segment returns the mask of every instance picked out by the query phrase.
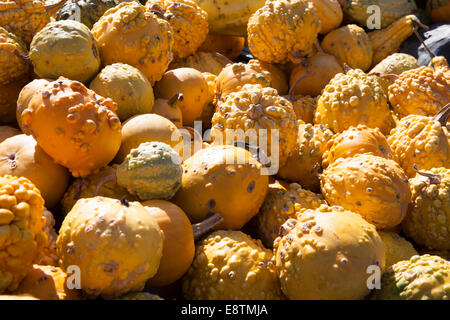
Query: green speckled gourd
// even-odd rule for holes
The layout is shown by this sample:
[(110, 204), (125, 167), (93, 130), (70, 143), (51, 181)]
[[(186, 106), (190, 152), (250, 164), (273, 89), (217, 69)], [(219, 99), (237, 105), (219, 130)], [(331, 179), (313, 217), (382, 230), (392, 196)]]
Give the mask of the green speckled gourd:
[(139, 145), (139, 147), (131, 150), (123, 163), (119, 165), (116, 172), (117, 178), (117, 183), (128, 190), (131, 194), (135, 195), (142, 201), (155, 199), (166, 200), (172, 198), (181, 185), (182, 171), (180, 156), (169, 145), (159, 142), (146, 142)]
[(33, 64), (35, 73), (41, 78), (56, 79), (61, 76), (85, 83), (93, 78), (99, 70), (101, 64), (98, 45), (89, 29), (83, 24), (76, 21), (68, 20), (51, 22), (34, 36), (30, 46), (30, 51), (29, 56)]
[(74, 0), (70, 1), (67, 1), (61, 9), (57, 12), (55, 16), (56, 20), (74, 20), (80, 22), (84, 24), (90, 29), (92, 29), (93, 25), (106, 11), (122, 2), (128, 2), (134, 0)]
[(374, 290), (370, 298), (373, 300), (450, 300), (450, 262), (440, 257), (426, 254), (421, 256), (416, 255), (407, 260), (396, 263), (384, 273), (382, 277), (380, 290)]

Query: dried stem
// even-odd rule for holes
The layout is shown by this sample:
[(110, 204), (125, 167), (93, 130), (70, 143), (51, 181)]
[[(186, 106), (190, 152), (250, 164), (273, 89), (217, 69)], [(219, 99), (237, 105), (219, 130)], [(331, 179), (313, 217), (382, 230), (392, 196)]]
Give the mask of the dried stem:
[(416, 172), (421, 175), (428, 178), (429, 179), (431, 184), (440, 184), (441, 182), (441, 176), (436, 174), (427, 173), (419, 170), (416, 164), (415, 163), (413, 167)]
[(450, 115), (450, 103), (445, 106), (432, 118), (434, 121), (438, 121), (442, 126), (446, 126), (447, 123)]
[(216, 213), (199, 223), (195, 224), (192, 225), (192, 227), (194, 235), (194, 239), (197, 240), (199, 239), (208, 232), (210, 231), (218, 225), (224, 221), (223, 217)]

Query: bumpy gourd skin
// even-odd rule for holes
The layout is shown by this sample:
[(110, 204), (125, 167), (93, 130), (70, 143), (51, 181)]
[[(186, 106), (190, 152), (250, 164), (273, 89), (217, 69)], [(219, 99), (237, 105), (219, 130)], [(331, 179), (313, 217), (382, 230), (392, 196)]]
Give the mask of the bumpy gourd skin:
[(440, 257), (427, 254), (423, 255), (416, 255), (407, 260), (396, 263), (382, 275), (381, 290), (374, 290), (370, 298), (374, 300), (450, 300), (450, 263)]
[(90, 296), (116, 297), (132, 291), (139, 291), (143, 289), (147, 280), (153, 276), (157, 271), (162, 254), (163, 234), (155, 220), (149, 215), (144, 207), (138, 202), (123, 202), (108, 198), (97, 197), (79, 200), (63, 221), (57, 241), (57, 252), (60, 258), (60, 266), (64, 269), (71, 265), (76, 265), (80, 268), (81, 276), (81, 289)]
[(23, 110), (27, 108), (32, 98), (40, 92), (41, 92), (45, 85), (52, 81), (51, 80), (45, 79), (36, 79), (23, 86), (17, 99), (16, 104), (16, 117), (17, 123), (20, 129), (24, 132), (27, 130), (24, 125), (21, 118)]
[(425, 116), (411, 115), (401, 119), (388, 137), (388, 141), (393, 151), (397, 161), (405, 171), (409, 178), (413, 177), (417, 174), (414, 168), (415, 163), (420, 170), (424, 170), (439, 167), (450, 168), (450, 135), (446, 127), (444, 127), (437, 121), (433, 121), (433, 119)]
[(163, 10), (163, 13), (173, 30), (174, 43), (173, 52), (175, 58), (184, 58), (196, 52), (199, 47), (205, 40), (208, 33), (208, 14), (202, 9), (198, 5), (195, 1), (187, 0), (148, 0), (146, 3), (146, 7), (151, 10), (158, 10), (158, 8), (153, 7), (155, 4), (160, 6)]
[(356, 127), (353, 126), (339, 134), (332, 137), (325, 148), (326, 150), (323, 155), (322, 166), (324, 168), (333, 163), (339, 158), (350, 158), (358, 154), (369, 154), (389, 159), (394, 159), (393, 152), (390, 147), (385, 136), (381, 132), (378, 128), (369, 128), (364, 125), (359, 125)]
[(367, 75), (358, 69), (348, 71), (346, 74), (337, 74), (324, 89), (318, 101), (314, 122), (318, 124), (328, 125), (333, 132), (339, 133), (347, 129), (351, 126), (356, 126), (360, 123), (372, 128), (378, 127), (383, 134), (388, 134), (394, 124), (389, 108), (387, 100), (382, 88), (374, 77)]
[(322, 168), (321, 165), (323, 153), (328, 142), (333, 136), (333, 132), (322, 125), (314, 125), (307, 123), (309, 124), (299, 124), (298, 129), (297, 140), (295, 149), (287, 159), (285, 165), (281, 167), (278, 173), (278, 176), (289, 181), (295, 181), (305, 188), (314, 191), (319, 191), (320, 187), (319, 174)]
[(411, 243), (401, 236), (396, 233), (387, 231), (378, 231), (379, 234), (384, 244), (386, 251), (386, 262), (385, 267), (386, 269), (390, 267), (399, 261), (408, 260), (413, 256), (418, 254)]
[(87, 88), (79, 82), (61, 78), (45, 85), (40, 92), (33, 96), (28, 106), (22, 113), (22, 121), (26, 128), (26, 134), (32, 134), (42, 149), (58, 163), (68, 168), (75, 177), (83, 177), (93, 173), (105, 166), (113, 159), (120, 147), (121, 133), (121, 122), (114, 112), (118, 106), (109, 98), (105, 99)]
[(330, 205), (339, 205), (360, 215), (379, 229), (386, 229), (394, 227), (402, 222), (406, 214), (411, 195), (407, 178), (404, 172), (398, 164), (394, 161), (367, 154), (360, 154), (348, 159), (341, 158), (337, 160), (325, 170), (321, 176), (321, 189), (324, 197)]
[(23, 177), (16, 177), (5, 175), (0, 177), (0, 292), (13, 291), (17, 288), (20, 282), (32, 268), (33, 261), (38, 255), (42, 248), (47, 245), (48, 239), (46, 234), (43, 230), (45, 223), (45, 217), (43, 216), (44, 202), (38, 189), (27, 179)]
[(138, 148), (131, 150), (123, 163), (118, 166), (117, 171), (117, 182), (120, 186), (124, 187), (132, 194), (136, 196), (142, 201), (155, 199), (166, 200), (172, 198), (181, 185), (182, 173), (181, 161), (179, 155), (167, 144), (160, 142), (148, 142), (140, 144)]
[(258, 236), (268, 248), (272, 248), (274, 240), (279, 236), (281, 226), (289, 219), (295, 219), (298, 213), (303, 209), (316, 209), (326, 203), (321, 195), (312, 192), (304, 189), (298, 183), (292, 183), (286, 189), (277, 185), (269, 185), (269, 190), (265, 200), (258, 214), (255, 218)]
[(143, 6), (135, 2), (122, 3), (106, 12), (92, 28), (92, 32), (99, 45), (101, 58), (104, 65), (108, 65), (118, 62), (126, 63), (137, 68), (145, 74), (152, 85), (157, 81), (159, 81), (173, 59), (173, 55), (172, 51), (174, 43), (172, 29), (167, 21), (152, 13)]
[(410, 179), (410, 185), (412, 196), (411, 204), (407, 216), (402, 224), (403, 232), (416, 243), (427, 247), (432, 250), (450, 250), (450, 169), (440, 168), (435, 168), (425, 171), (428, 173), (439, 175), (441, 181), (437, 184), (433, 183), (428, 178), (418, 174), (414, 178)]
[(183, 280), (183, 295), (184, 299), (201, 300), (266, 300), (283, 299), (276, 275), (272, 252), (262, 246), (261, 241), (253, 239), (239, 231), (215, 231), (197, 245), (194, 261)]
[(106, 98), (110, 98), (117, 103), (118, 108), (116, 112), (121, 121), (125, 121), (132, 116), (151, 112), (154, 104), (154, 96), (152, 87), (150, 83), (143, 73), (136, 68), (126, 64), (116, 63), (103, 68), (100, 72), (92, 81), (89, 87), (98, 94)]
[(375, 12), (368, 10), (368, 7), (373, 5), (380, 8), (381, 20), (381, 28), (384, 28), (388, 26), (396, 20), (404, 16), (412, 13), (416, 11), (417, 7), (415, 1), (405, 0), (352, 0), (347, 2), (349, 6), (344, 8), (344, 16), (356, 22), (361, 26), (365, 27), (369, 18)]
[[(378, 74), (382, 76), (392, 74), (399, 75), (404, 72), (412, 69), (419, 68), (420, 66), (417, 59), (409, 54), (399, 53), (394, 53), (385, 58), (381, 61), (375, 66), (371, 69), (370, 73)], [(389, 94), (389, 86), (394, 83), (396, 79), (392, 79), (384, 77), (379, 77), (378, 80), (382, 86), (387, 97)]]
[[(125, 198), (129, 201), (136, 201), (138, 198), (132, 195), (124, 188), (118, 185), (113, 181), (108, 181), (102, 184), (101, 182), (109, 176), (115, 173), (117, 169), (118, 164), (114, 164), (111, 166), (106, 166), (96, 173), (85, 177), (76, 179), (67, 189), (61, 201), (61, 207), (64, 217), (70, 211), (78, 200), (82, 198), (91, 198), (96, 196), (100, 196), (115, 199), (120, 199)], [(100, 188), (96, 189), (100, 184)]]
[(169, 67), (169, 69), (186, 68), (192, 68), (197, 70), (203, 73), (208, 72), (213, 74), (217, 76), (227, 64), (232, 63), (228, 58), (216, 52), (197, 52), (187, 57), (173, 62)]
[(19, 288), (14, 292), (18, 294), (29, 294), (41, 300), (79, 300), (81, 297), (79, 291), (75, 289), (69, 289), (66, 282), (68, 276), (61, 268), (53, 266), (36, 265), (36, 263), (27, 275), (21, 283)]
[(50, 22), (50, 19), (45, 9), (45, 1), (27, 0), (0, 0), (0, 25), (10, 32), (14, 34), (27, 44), (29, 44), (35, 34), (43, 28), (46, 24)]
[(269, 0), (249, 18), (247, 29), (248, 37), (248, 45), (251, 52), (257, 58), (269, 63), (286, 63), (290, 61), (298, 63), (301, 57), (307, 55), (310, 51), (317, 36), (321, 28), (321, 23), (317, 15), (316, 10), (311, 2), (300, 0), (287, 0), (275, 1)]
[(326, 35), (321, 44), (324, 51), (335, 56), (343, 67), (345, 63), (352, 68), (357, 68), (366, 71), (369, 69), (372, 64), (373, 54), (373, 47), (368, 35), (362, 28), (356, 25), (350, 24), (332, 31)]
[(34, 71), (39, 77), (44, 78), (56, 79), (60, 76), (79, 81), (86, 82), (92, 79), (98, 73), (101, 63), (97, 43), (89, 29), (84, 25), (76, 21), (68, 20), (64, 20), (50, 23), (35, 35), (30, 46), (30, 58), (34, 67)]
[(274, 245), (275, 249), (276, 267), (282, 290), (287, 297), (294, 300), (308, 300), (312, 299), (329, 300), (351, 300), (364, 298), (369, 292), (367, 281), (370, 275), (367, 271), (368, 266), (378, 266), (383, 270), (385, 263), (385, 251), (383, 243), (376, 231), (375, 227), (356, 214), (338, 207), (329, 207), (324, 205), (315, 210), (305, 210), (298, 215), (296, 220), (290, 220), (295, 226), (282, 237), (276, 240)]
[(317, 105), (317, 99), (309, 96), (286, 96), (292, 104), (297, 117), (297, 120), (301, 120), (306, 123), (313, 123), (314, 116)]
[(0, 26), (0, 64), (3, 68), (0, 68), (0, 86), (7, 84), (28, 76), (30, 69), (30, 65), (26, 58), (27, 54), (27, 50), (24, 44), (22, 44), (18, 38)]
[(389, 100), (394, 110), (400, 117), (404, 117), (413, 114), (428, 116), (432, 116), (439, 112), (441, 108), (450, 102), (450, 70), (446, 60), (442, 57), (435, 57), (431, 62), (434, 67), (425, 66), (403, 72), (399, 77), (389, 88)]
[(278, 75), (282, 72), (276, 67), (255, 59), (251, 59), (247, 64), (243, 63), (234, 63), (226, 66), (219, 74), (216, 83), (216, 90), (217, 100), (221, 99), (225, 100), (230, 93), (241, 91), (246, 84), (257, 84), (263, 87), (271, 87), (277, 90), (278, 94), (282, 95), (287, 93), (288, 89), (287, 80)]
[(198, 223), (205, 219), (209, 213), (218, 213), (225, 219), (218, 227), (226, 229), (241, 229), (252, 217), (256, 215), (265, 198), (268, 187), (268, 176), (262, 174), (263, 166), (245, 149), (227, 145), (225, 146), (213, 146), (199, 151), (183, 162), (183, 169), (182, 186), (171, 201), (183, 209), (193, 223)]
[[(263, 149), (271, 166), (284, 166), (288, 157), (294, 150), (297, 130), (296, 125), (296, 116), (291, 103), (287, 99), (280, 97), (275, 89), (269, 87), (263, 88), (258, 85), (245, 85), (241, 91), (229, 94), (225, 101), (220, 103), (212, 119), (212, 135), (215, 144), (232, 144), (236, 141), (247, 142), (251, 144), (257, 143), (259, 147)], [(236, 134), (233, 134), (235, 129), (240, 129), (249, 135), (249, 138), (240, 137)], [(266, 129), (266, 136), (264, 141), (260, 131)], [(271, 141), (275, 138), (274, 133), (278, 133), (279, 141)], [(272, 147), (275, 151), (272, 155)], [(265, 165), (269, 165), (269, 163), (262, 163)], [(278, 146), (278, 156), (276, 150)], [(250, 141), (243, 141), (246, 139)]]

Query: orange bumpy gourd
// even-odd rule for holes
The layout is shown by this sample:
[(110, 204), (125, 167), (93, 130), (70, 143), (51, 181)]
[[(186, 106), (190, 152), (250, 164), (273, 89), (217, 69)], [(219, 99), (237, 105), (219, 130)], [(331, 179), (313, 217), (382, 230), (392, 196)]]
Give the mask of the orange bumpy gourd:
[(157, 81), (159, 81), (173, 59), (173, 48), (174, 42), (172, 29), (166, 20), (153, 13), (137, 2), (131, 1), (122, 3), (106, 12), (93, 26), (92, 32), (99, 45), (101, 59), (104, 65), (107, 65), (119, 62), (128, 64), (137, 68), (144, 73), (152, 85)]
[(85, 87), (82, 83), (61, 78), (45, 85), (40, 92), (34, 95), (26, 109), (22, 113), (22, 121), (27, 128), (26, 133), (33, 135), (40, 147), (58, 163), (68, 168), (75, 177), (84, 177), (107, 165), (114, 157), (119, 149), (121, 137), (121, 123), (115, 112), (118, 106), (110, 99), (101, 97)]

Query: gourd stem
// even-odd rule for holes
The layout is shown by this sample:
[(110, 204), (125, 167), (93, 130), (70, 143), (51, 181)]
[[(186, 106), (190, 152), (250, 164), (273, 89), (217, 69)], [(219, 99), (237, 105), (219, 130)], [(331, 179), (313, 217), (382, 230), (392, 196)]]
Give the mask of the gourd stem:
[(424, 47), (432, 59), (433, 58), (437, 57), (435, 55), (429, 48), (425, 43), (424, 39), (422, 37), (416, 29), (417, 28), (413, 28), (413, 31), (416, 36)]
[(315, 46), (318, 52), (324, 54), (324, 52), (318, 40), (317, 39), (314, 43)]
[(182, 102), (184, 100), (184, 96), (183, 93), (178, 93), (176, 94), (172, 97), (172, 98), (168, 100), (168, 104), (172, 107), (176, 106), (177, 101), (178, 102)]
[(195, 241), (199, 239), (208, 232), (210, 231), (218, 225), (224, 221), (223, 217), (216, 213), (199, 223), (195, 224), (192, 225), (192, 227)]
[(345, 62), (343, 66), (344, 72), (345, 74), (349, 72), (349, 71), (353, 69), (346, 63)]
[(450, 103), (449, 103), (440, 110), (432, 119), (434, 121), (438, 121), (442, 126), (446, 126), (447, 123), (450, 115)]
[(419, 170), (416, 164), (414, 164), (413, 167), (416, 172), (421, 175), (425, 177), (429, 178), (431, 184), (440, 184), (441, 182), (441, 177), (440, 175), (423, 172)]
[(55, 15), (59, 10), (66, 2), (68, 0), (61, 0), (58, 2), (53, 4), (47, 5), (44, 7), (46, 11), (49, 16)]
[(232, 61), (227, 57), (217, 52), (213, 52), (213, 55), (221, 59), (226, 60), (227, 60), (227, 63), (231, 64), (234, 62)]
[(102, 186), (103, 187), (106, 183), (111, 182), (117, 184), (117, 177), (116, 172), (114, 172), (109, 175), (101, 179), (97, 184), (95, 190), (94, 196), (97, 196)]
[(399, 78), (399, 76), (395, 74), (383, 74), (375, 72), (372, 72), (367, 75), (372, 76), (378, 76), (376, 77), (384, 78), (392, 82), (393, 82)]
[(348, 8), (350, 5), (349, 0), (338, 0), (338, 1), (342, 8)]

